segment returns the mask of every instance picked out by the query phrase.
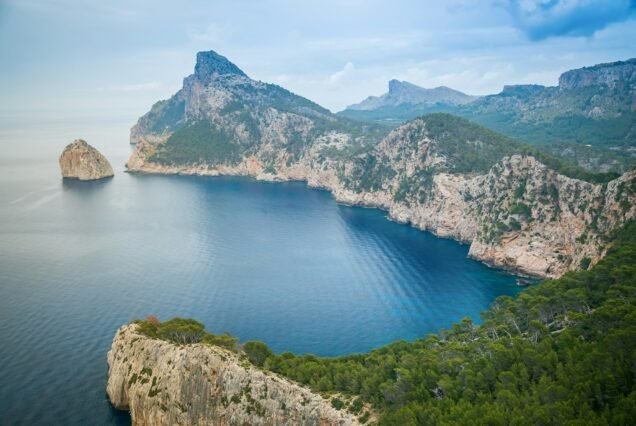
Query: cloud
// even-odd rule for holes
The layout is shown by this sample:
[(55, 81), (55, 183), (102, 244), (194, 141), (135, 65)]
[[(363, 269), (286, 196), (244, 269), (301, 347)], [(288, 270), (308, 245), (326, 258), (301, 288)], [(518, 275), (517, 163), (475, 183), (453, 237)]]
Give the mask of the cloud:
[(191, 29), (188, 31), (188, 35), (191, 40), (195, 42), (200, 42), (212, 44), (219, 44), (225, 42), (235, 34), (235, 28), (230, 23), (220, 24), (213, 24), (215, 23), (207, 25), (204, 29)]
[(148, 83), (127, 84), (115, 86), (100, 87), (97, 91), (104, 92), (136, 92), (152, 90), (160, 87), (160, 84), (156, 82), (146, 82)]
[(337, 71), (329, 76), (326, 81), (326, 84), (330, 86), (334, 86), (339, 84), (354, 72), (355, 72), (355, 65), (351, 62), (347, 62), (342, 70)]
[(505, 0), (503, 6), (512, 16), (517, 27), (527, 35), (531, 40), (536, 41), (556, 36), (589, 36), (613, 23), (630, 19), (636, 12), (636, 0)]

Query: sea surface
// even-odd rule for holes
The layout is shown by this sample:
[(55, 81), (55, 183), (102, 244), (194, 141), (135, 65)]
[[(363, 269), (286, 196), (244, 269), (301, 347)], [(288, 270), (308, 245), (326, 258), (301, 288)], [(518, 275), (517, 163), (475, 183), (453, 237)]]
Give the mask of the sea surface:
[[(127, 133), (133, 119), (103, 120), (93, 117), (37, 121), (5, 118), (0, 123), (0, 369), (0, 424), (56, 424), (73, 425), (130, 424), (129, 416), (110, 408), (105, 392), (107, 373), (106, 354), (119, 325), (152, 314), (164, 320), (176, 316), (197, 318), (216, 334), (228, 331), (242, 340), (263, 340), (276, 352), (288, 351), (331, 356), (367, 351), (400, 339), (411, 340), (446, 327), (468, 315), (475, 319), (498, 296), (518, 293), (514, 277), (467, 258), (468, 246), (388, 221), (384, 211), (337, 205), (328, 192), (310, 189), (303, 183), (263, 183), (248, 179), (131, 175), (123, 172), (128, 152)], [(116, 177), (98, 182), (62, 181), (56, 159), (66, 144), (81, 135), (110, 158)]]

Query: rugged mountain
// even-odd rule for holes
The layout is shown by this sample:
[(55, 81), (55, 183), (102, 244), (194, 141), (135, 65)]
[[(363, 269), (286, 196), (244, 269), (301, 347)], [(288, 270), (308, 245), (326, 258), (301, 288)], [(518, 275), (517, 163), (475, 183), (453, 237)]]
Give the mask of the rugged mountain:
[(242, 159), (258, 150), (266, 163), (268, 154), (272, 159), (283, 149), (291, 159), (298, 158), (315, 139), (327, 136), (351, 144), (363, 146), (379, 139), (383, 131), (375, 125), (362, 124), (335, 115), (316, 104), (275, 85), (252, 80), (234, 64), (214, 51), (198, 53), (194, 74), (185, 78), (183, 88), (168, 100), (156, 103), (149, 112), (141, 118), (131, 131), (131, 143), (144, 142), (154, 143), (156, 148), (152, 156), (153, 161), (164, 165), (200, 162), (211, 165), (238, 164)]
[(305, 425), (347, 425), (360, 424), (355, 417), (344, 410), (336, 410), (329, 401), (305, 388), (277, 375), (259, 370), (248, 362), (240, 359), (237, 354), (218, 346), (202, 343), (187, 346), (149, 337), (139, 332), (139, 324), (130, 324), (119, 329), (108, 354), (108, 373), (107, 394), (115, 408), (130, 411), (133, 425)]
[(432, 111), (443, 111), (463, 116), (497, 131), (533, 144), (545, 151), (562, 158), (572, 160), (589, 169), (599, 171), (613, 170), (624, 171), (636, 163), (636, 58), (630, 60), (604, 64), (568, 71), (562, 74), (557, 87), (547, 87), (536, 85), (523, 85), (505, 86), (501, 93), (484, 97), (465, 105), (449, 105), (423, 108), (419, 106), (406, 104), (389, 108), (383, 106), (365, 111), (346, 111), (341, 114), (356, 119), (388, 123), (398, 123)]
[(100, 152), (82, 139), (78, 139), (67, 145), (59, 158), (59, 162), (63, 178), (67, 178), (83, 180), (95, 180), (113, 176), (113, 170), (109, 162)]
[(402, 82), (395, 80), (390, 80), (388, 93), (378, 97), (372, 96), (357, 104), (349, 106), (337, 115), (360, 121), (374, 122), (391, 127), (408, 120), (430, 113), (436, 112), (451, 111), (461, 106), (475, 101), (478, 97), (467, 95), (461, 92), (443, 86), (431, 89), (426, 89), (407, 82)]
[[(160, 143), (156, 134), (142, 135), (138, 124), (133, 130), (133, 137), (140, 140), (128, 163), (128, 170), (138, 172), (213, 175), (225, 174), (253, 176), (264, 180), (306, 180), (310, 186), (329, 189), (339, 202), (384, 208), (394, 220), (471, 244), (470, 255), (492, 265), (531, 275), (553, 277), (594, 263), (603, 255), (608, 234), (636, 214), (636, 196), (635, 171), (610, 182), (611, 176), (590, 174), (576, 168), (570, 168), (511, 139), (463, 119), (446, 114), (433, 114), (404, 124), (374, 144), (375, 129), (345, 128), (337, 119), (310, 103), (279, 88), (268, 88), (263, 83), (251, 82), (243, 75), (214, 73), (204, 81), (195, 75), (187, 78), (183, 90), (174, 96), (186, 99), (184, 121), (172, 134), (165, 132)], [(269, 95), (284, 93), (288, 103), (303, 102), (302, 107), (293, 106), (282, 111), (271, 106), (275, 100)], [(243, 105), (252, 104), (250, 111), (226, 109), (228, 97)], [(191, 80), (197, 80), (197, 90), (189, 89)], [(244, 87), (262, 87), (263, 91), (248, 90)], [(328, 123), (317, 131), (318, 123)], [(254, 126), (252, 132), (240, 130)]]
[(419, 106), (432, 106), (440, 104), (447, 105), (463, 105), (471, 102), (477, 99), (477, 97), (467, 95), (459, 91), (443, 86), (430, 89), (423, 88), (405, 81), (399, 81), (394, 79), (389, 81), (388, 86), (388, 92), (378, 97), (371, 96), (359, 103), (347, 107), (345, 111), (349, 110), (356, 111), (362, 111), (375, 110), (380, 108), (395, 107), (402, 105)]

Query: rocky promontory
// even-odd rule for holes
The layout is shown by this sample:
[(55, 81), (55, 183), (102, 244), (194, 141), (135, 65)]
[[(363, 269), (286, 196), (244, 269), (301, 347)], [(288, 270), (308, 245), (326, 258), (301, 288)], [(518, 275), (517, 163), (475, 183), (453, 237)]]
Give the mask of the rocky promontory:
[[(158, 102), (131, 130), (131, 140), (138, 144), (126, 165), (130, 172), (201, 175), (242, 175), (264, 180), (303, 180), (310, 186), (330, 190), (338, 202), (386, 209), (392, 219), (438, 235), (471, 244), (469, 256), (493, 266), (532, 276), (554, 278), (566, 272), (590, 267), (604, 255), (614, 231), (636, 217), (636, 170), (621, 175), (592, 173), (573, 167), (535, 149), (462, 118), (446, 114), (431, 114), (411, 120), (390, 131), (371, 124), (352, 121), (332, 114), (323, 108), (280, 87), (253, 80), (223, 57), (212, 51), (198, 54), (194, 74), (185, 78), (183, 88), (170, 99)], [(539, 86), (517, 86), (506, 89), (515, 93), (543, 93), (546, 89)], [(394, 82), (391, 87), (399, 92), (400, 83)]]
[(95, 180), (113, 176), (113, 170), (109, 162), (100, 152), (82, 139), (78, 139), (66, 146), (59, 159), (62, 177), (67, 178), (83, 180)]
[(183, 345), (149, 337), (141, 333), (138, 324), (130, 324), (120, 328), (115, 337), (108, 355), (109, 368), (107, 390), (108, 397), (115, 408), (130, 411), (133, 425), (341, 425), (360, 424), (354, 416), (343, 410), (336, 410), (327, 400), (305, 388), (275, 374), (258, 369), (236, 353), (217, 346), (203, 343)]

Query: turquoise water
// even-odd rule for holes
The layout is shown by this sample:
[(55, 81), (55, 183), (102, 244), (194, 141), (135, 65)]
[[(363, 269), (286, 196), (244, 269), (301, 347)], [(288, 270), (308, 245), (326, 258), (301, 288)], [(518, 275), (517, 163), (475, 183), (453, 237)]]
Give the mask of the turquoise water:
[[(261, 183), (241, 178), (208, 178), (129, 175), (122, 173), (127, 147), (124, 139), (103, 145), (116, 171), (115, 178), (97, 183), (61, 181), (55, 158), (69, 139), (60, 129), (58, 138), (44, 138), (40, 144), (26, 143), (0, 159), (0, 419), (2, 424), (129, 424), (129, 417), (110, 408), (105, 395), (106, 355), (113, 335), (121, 324), (152, 314), (164, 320), (174, 316), (194, 317), (204, 322), (212, 332), (228, 331), (242, 340), (260, 339), (276, 350), (331, 356), (366, 351), (400, 339), (411, 340), (449, 325), (467, 315), (475, 318), (499, 294), (515, 295), (519, 290), (513, 277), (466, 258), (469, 247), (388, 221), (382, 211), (337, 205), (327, 192), (308, 189), (304, 183)], [(3, 132), (4, 144), (17, 133)]]

